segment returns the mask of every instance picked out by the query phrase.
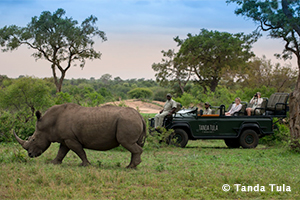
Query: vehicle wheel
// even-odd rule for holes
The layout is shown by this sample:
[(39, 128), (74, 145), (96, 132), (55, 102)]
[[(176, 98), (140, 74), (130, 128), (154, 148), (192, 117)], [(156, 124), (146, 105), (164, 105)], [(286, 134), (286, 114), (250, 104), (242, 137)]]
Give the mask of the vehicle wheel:
[(240, 137), (240, 143), (243, 148), (255, 148), (258, 144), (259, 139), (257, 133), (253, 130), (249, 129), (244, 131), (243, 132)]
[(173, 134), (169, 136), (168, 143), (169, 144), (184, 148), (187, 145), (188, 141), (188, 136), (186, 132), (184, 130), (180, 129), (175, 129)]
[(226, 145), (230, 148), (239, 148), (241, 146), (239, 140), (240, 139), (224, 139)]

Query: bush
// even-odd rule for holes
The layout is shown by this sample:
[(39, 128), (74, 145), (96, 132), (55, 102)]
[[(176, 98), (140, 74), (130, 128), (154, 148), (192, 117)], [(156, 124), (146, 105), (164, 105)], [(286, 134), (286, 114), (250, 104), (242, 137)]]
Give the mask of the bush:
[(169, 90), (164, 88), (159, 87), (155, 87), (151, 90), (154, 91), (154, 97), (153, 99), (157, 101), (164, 101), (162, 102), (166, 101), (166, 96), (168, 92), (169, 94)]
[[(277, 145), (287, 145), (290, 141), (291, 135), (290, 137), (290, 132), (288, 124), (284, 124), (283, 122), (279, 122), (275, 124), (274, 130), (274, 134), (273, 134), (269, 136), (264, 137), (259, 140), (261, 142), (259, 143), (265, 144), (270, 146)], [(272, 120), (276, 121), (279, 120), (275, 118)]]
[(153, 97), (153, 93), (150, 89), (146, 88), (136, 88), (131, 90), (126, 94), (128, 94), (130, 98), (141, 99), (151, 99)]
[(199, 102), (194, 96), (188, 93), (184, 93), (180, 98), (177, 98), (173, 99), (177, 102), (179, 102), (183, 105), (182, 106), (186, 108), (196, 106)]

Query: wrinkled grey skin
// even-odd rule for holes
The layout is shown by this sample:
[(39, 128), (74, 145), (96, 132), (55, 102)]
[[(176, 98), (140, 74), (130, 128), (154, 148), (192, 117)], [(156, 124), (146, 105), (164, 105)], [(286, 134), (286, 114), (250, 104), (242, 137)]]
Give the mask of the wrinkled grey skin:
[(86, 166), (90, 164), (86, 156), (84, 148), (95, 150), (103, 151), (111, 149), (121, 145), (129, 151), (131, 152), (131, 161), (127, 168), (135, 168), (141, 161), (142, 147), (143, 147), (146, 135), (146, 125), (144, 119), (134, 108), (110, 106), (110, 105), (92, 108), (84, 107), (74, 104), (64, 104), (50, 107), (43, 116), (39, 111), (36, 114), (37, 118), (36, 129), (33, 135), (26, 141), (21, 139), (14, 133), (17, 140), (28, 153), (31, 158), (40, 156), (45, 151), (46, 151), (52, 142), (56, 142), (60, 143), (60, 147), (57, 156), (51, 163), (60, 164), (66, 155), (70, 150), (74, 151), (80, 158), (83, 161), (81, 165)]

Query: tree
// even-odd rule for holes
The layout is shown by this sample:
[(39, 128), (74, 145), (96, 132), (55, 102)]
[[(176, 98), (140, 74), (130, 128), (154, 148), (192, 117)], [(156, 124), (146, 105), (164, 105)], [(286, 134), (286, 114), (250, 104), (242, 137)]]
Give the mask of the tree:
[(20, 119), (24, 115), (24, 122), (27, 122), (30, 118), (34, 117), (35, 112), (39, 109), (47, 108), (52, 105), (53, 101), (52, 103), (50, 96), (50, 89), (47, 85), (46, 81), (40, 79), (29, 77), (20, 78), (15, 80), (5, 87), (0, 91), (0, 97), (1, 107), (8, 110), (20, 113), (19, 115)]
[(242, 33), (233, 34), (225, 32), (213, 31), (209, 31), (203, 28), (198, 35), (188, 34), (186, 39), (179, 39), (179, 37), (173, 38), (180, 48), (176, 54), (171, 50), (162, 53), (169, 59), (163, 59), (161, 63), (152, 65), (153, 70), (158, 71), (156, 75), (157, 80), (163, 83), (167, 81), (178, 82), (181, 87), (186, 85), (186, 84), (190, 79), (201, 85), (205, 90), (208, 85), (211, 91), (215, 91), (216, 88), (223, 75), (225, 70), (228, 69), (234, 70), (241, 66), (243, 66), (254, 54), (250, 51), (252, 43), (256, 41), (255, 35), (245, 35)]
[(292, 148), (300, 149), (300, 79), (300, 15), (299, 11), (300, 7), (300, 0), (271, 0), (273, 1), (264, 0), (266, 1), (258, 0), (245, 1), (241, 0), (227, 0), (227, 4), (233, 2), (240, 6), (235, 11), (236, 14), (245, 16), (251, 19), (259, 24), (258, 30), (260, 30), (268, 32), (270, 37), (284, 40), (285, 44), (283, 52), (275, 55), (284, 59), (288, 59), (295, 55), (297, 59), (298, 69), (299, 70), (296, 85), (294, 90), (291, 94), (289, 103), (290, 109), (290, 121), (291, 143)]
[[(78, 62), (81, 68), (84, 68), (86, 59), (100, 59), (101, 53), (94, 50), (93, 48), (94, 42), (91, 37), (98, 36), (104, 41), (106, 40), (105, 33), (99, 30), (95, 25), (97, 18), (92, 15), (84, 20), (79, 27), (77, 21), (67, 17), (64, 17), (65, 13), (64, 9), (59, 9), (52, 14), (48, 11), (43, 11), (39, 17), (36, 16), (32, 18), (31, 22), (25, 27), (19, 27), (15, 25), (7, 26), (0, 29), (0, 44), (3, 48), (2, 51), (14, 50), (23, 44), (36, 51), (32, 55), (36, 60), (41, 59), (45, 59), (50, 62), (53, 76), (57, 92), (61, 92), (62, 85), (67, 72), (71, 66), (75, 66)], [(61, 74), (60, 79), (57, 75), (57, 70), (59, 70)]]
[(282, 66), (278, 63), (272, 65), (271, 60), (267, 60), (266, 57), (260, 58), (256, 57), (249, 62), (243, 70), (237, 76), (233, 77), (234, 79), (230, 81), (237, 83), (242, 88), (248, 87), (251, 88), (258, 88), (262, 86), (271, 87), (275, 88), (277, 92), (283, 92), (292, 91), (297, 77), (296, 71), (288, 65)]
[(175, 58), (176, 58), (177, 54), (172, 50), (171, 49), (167, 51), (162, 51), (163, 55), (162, 63), (153, 63), (152, 65), (152, 69), (158, 73), (155, 74), (156, 80), (156, 81), (160, 83), (161, 86), (167, 86), (169, 83), (172, 87), (176, 84), (178, 84), (183, 95), (184, 91), (185, 93), (184, 88), (189, 81), (191, 77), (191, 74), (192, 70), (190, 66), (183, 64), (185, 63), (176, 62)]

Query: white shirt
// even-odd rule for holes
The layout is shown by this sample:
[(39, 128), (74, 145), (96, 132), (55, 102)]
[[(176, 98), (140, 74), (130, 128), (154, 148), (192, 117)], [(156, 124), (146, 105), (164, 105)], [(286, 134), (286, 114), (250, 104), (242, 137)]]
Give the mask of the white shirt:
[(177, 107), (177, 106), (176, 102), (172, 99), (168, 100), (167, 100), (164, 106), (163, 112), (164, 111), (171, 111), (172, 109)]
[(253, 104), (253, 106), (257, 107), (261, 107), (262, 102), (263, 104), (263, 99), (261, 98), (255, 98), (253, 97), (250, 101), (251, 104)]
[(228, 111), (231, 115), (235, 113), (236, 112), (240, 111), (242, 107), (242, 104), (236, 105), (237, 104), (233, 104), (230, 110)]

